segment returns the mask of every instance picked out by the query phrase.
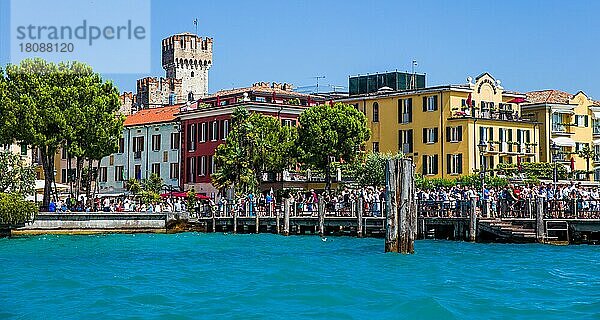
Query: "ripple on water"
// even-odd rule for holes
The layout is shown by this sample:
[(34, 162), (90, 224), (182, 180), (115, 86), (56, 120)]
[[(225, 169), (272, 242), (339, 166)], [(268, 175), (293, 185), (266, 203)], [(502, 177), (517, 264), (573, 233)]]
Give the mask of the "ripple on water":
[(600, 312), (600, 249), (592, 246), (557, 247), (536, 245), (477, 244), (441, 241), (420, 241), (416, 243), (416, 256), (382, 254), (383, 240), (330, 237), (326, 243), (313, 236), (235, 235), (187, 233), (174, 235), (157, 234), (81, 236), (39, 236), (0, 240), (0, 287), (8, 290), (0, 290), (0, 318), (124, 318), (137, 319), (238, 318), (260, 319), (269, 318), (320, 318), (343, 319), (384, 318), (431, 318), (452, 319), (475, 318), (528, 318), (532, 319), (599, 318)]

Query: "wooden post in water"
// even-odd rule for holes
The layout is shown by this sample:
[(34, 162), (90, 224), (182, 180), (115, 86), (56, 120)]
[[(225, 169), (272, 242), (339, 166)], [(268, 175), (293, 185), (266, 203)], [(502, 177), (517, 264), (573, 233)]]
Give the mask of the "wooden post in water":
[(231, 207), (233, 210), (232, 209), (233, 223), (233, 232), (234, 234), (237, 233), (237, 213), (238, 211), (236, 207), (232, 205)]
[(386, 163), (386, 170), (385, 174), (386, 178), (386, 228), (385, 249), (385, 252), (398, 252), (398, 237), (397, 204), (397, 189), (396, 184), (398, 179), (397, 160), (388, 160)]
[(216, 231), (216, 221), (215, 214), (216, 214), (215, 210), (211, 210), (212, 214), (212, 232), (215, 233)]
[[(271, 207), (274, 213), (275, 218), (276, 222), (276, 233), (279, 234), (280, 234), (281, 230), (280, 229), (280, 211), (278, 210), (277, 209), (273, 203), (271, 206)], [(284, 202), (285, 204), (285, 201)]]
[(290, 230), (290, 200), (286, 198), (284, 201), (284, 220), (283, 235), (285, 236), (289, 236)]
[(475, 242), (476, 240), (477, 225), (476, 208), (477, 201), (476, 197), (472, 197), (470, 200), (469, 224), (469, 241), (471, 242)]
[(259, 232), (259, 228), (260, 224), (259, 219), (259, 214), (260, 210), (258, 210), (258, 208), (255, 202), (254, 206), (255, 220), (255, 233), (258, 234)]
[(405, 158), (397, 160), (388, 160), (386, 166), (386, 233), (385, 252), (399, 252), (405, 254), (414, 254), (414, 241), (416, 237), (417, 227), (417, 211), (415, 197), (414, 178), (415, 170), (412, 159)]
[(535, 210), (536, 226), (536, 236), (537, 242), (542, 243), (544, 242), (545, 227), (544, 226), (544, 198), (541, 196), (537, 196), (535, 200), (536, 202)]
[(358, 201), (356, 202), (357, 208), (356, 207), (357, 221), (357, 237), (363, 237), (363, 210), (364, 206), (363, 205), (363, 201), (362, 197), (359, 197)]
[(325, 203), (326, 202), (322, 201), (317, 204), (318, 208), (318, 220), (319, 226), (318, 233), (319, 231), (319, 236), (323, 237), (325, 234), (324, 226), (325, 214)]

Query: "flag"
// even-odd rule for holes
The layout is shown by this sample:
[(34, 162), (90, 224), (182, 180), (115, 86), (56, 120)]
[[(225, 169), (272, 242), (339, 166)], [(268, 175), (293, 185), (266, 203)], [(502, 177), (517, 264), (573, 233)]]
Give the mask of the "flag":
[(575, 169), (575, 162), (573, 157), (571, 157), (570, 162), (570, 167), (571, 171), (574, 171)]
[(472, 101), (472, 96), (470, 92), (466, 101), (467, 106), (470, 107), (471, 107)]

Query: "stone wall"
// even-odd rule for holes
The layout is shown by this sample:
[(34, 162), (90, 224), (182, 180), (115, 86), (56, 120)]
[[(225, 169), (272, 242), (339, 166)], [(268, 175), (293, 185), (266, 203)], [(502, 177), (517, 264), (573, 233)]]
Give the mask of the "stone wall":
[(28, 224), (19, 230), (48, 230), (99, 229), (108, 230), (115, 229), (165, 229), (166, 225), (166, 214), (124, 213), (85, 213), (81, 214), (65, 213), (39, 213), (33, 223)]

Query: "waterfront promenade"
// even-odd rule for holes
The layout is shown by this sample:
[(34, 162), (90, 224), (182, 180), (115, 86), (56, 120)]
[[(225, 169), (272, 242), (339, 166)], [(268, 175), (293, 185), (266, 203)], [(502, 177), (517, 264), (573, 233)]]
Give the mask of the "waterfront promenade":
[[(274, 233), (286, 235), (312, 234), (325, 236), (332, 235), (344, 235), (362, 237), (383, 237), (385, 233), (386, 215), (385, 202), (365, 203), (359, 200), (346, 203), (322, 203), (309, 205), (288, 201), (284, 205), (248, 203), (242, 206), (236, 205), (215, 206), (203, 205), (196, 212), (140, 213), (127, 212), (119, 213), (40, 213), (34, 221), (12, 231), (13, 235), (49, 233), (120, 233), (197, 231), (202, 232), (243, 233)], [(492, 206), (488, 203), (483, 204), (475, 198), (471, 200), (446, 202), (442, 201), (418, 201), (417, 239), (438, 239), (485, 242), (503, 242), (524, 243), (531, 242), (554, 243), (600, 243), (600, 206), (585, 205), (579, 200), (536, 201), (524, 199), (511, 203), (501, 201)]]

